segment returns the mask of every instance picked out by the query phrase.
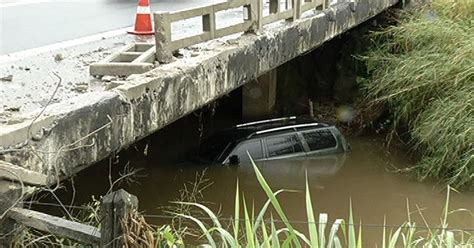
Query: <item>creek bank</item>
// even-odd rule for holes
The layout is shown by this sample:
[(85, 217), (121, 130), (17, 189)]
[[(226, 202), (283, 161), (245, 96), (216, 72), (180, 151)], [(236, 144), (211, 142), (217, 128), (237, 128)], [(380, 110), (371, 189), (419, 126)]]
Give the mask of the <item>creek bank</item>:
[(429, 178), (436, 180), (440, 183), (460, 187), (473, 185), (474, 177), (474, 131), (471, 126), (474, 121), (474, 59), (474, 47), (472, 17), (474, 13), (474, 1), (463, 0), (455, 2), (442, 0), (437, 0), (430, 4), (424, 4), (420, 1), (414, 1), (406, 10), (392, 10), (328, 42), (312, 52), (291, 61), (278, 69), (277, 115), (308, 114), (312, 108), (316, 119), (338, 125), (346, 134), (357, 135), (373, 132), (386, 134), (389, 141), (396, 137), (407, 144), (418, 158), (419, 162), (406, 170), (422, 181)]

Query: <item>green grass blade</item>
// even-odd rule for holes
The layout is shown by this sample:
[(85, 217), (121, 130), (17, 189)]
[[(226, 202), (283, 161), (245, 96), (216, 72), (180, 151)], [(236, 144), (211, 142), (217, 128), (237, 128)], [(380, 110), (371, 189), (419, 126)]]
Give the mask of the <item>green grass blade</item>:
[(273, 217), (271, 214), (271, 235), (272, 247), (275, 248), (280, 248), (280, 242), (278, 237), (278, 233), (275, 226)]
[(306, 174), (306, 208), (308, 225), (308, 229), (310, 237), (310, 246), (313, 248), (319, 248), (318, 235), (317, 226), (314, 215), (311, 197), (309, 187), (307, 173)]
[(197, 224), (206, 237), (208, 242), (211, 247), (217, 247), (215, 242), (211, 235), (206, 227), (203, 222), (196, 218), (188, 215), (177, 213), (176, 214), (176, 215), (190, 220)]
[(223, 242), (224, 247), (228, 247), (227, 246), (226, 244), (230, 245), (231, 248), (239, 247), (238, 246), (238, 240), (235, 240), (231, 234), (226, 230), (222, 228), (214, 227), (210, 229), (209, 228), (209, 233), (213, 234), (216, 230), (226, 243), (224, 243)]
[(382, 239), (383, 239), (382, 242), (382, 248), (386, 248), (386, 217), (384, 216), (383, 228)]
[(270, 241), (271, 241), (269, 236), (268, 235), (267, 228), (265, 224), (266, 223), (262, 223), (261, 225), (261, 229), (263, 242), (262, 247), (265, 248), (271, 248)]
[[(219, 229), (223, 229), (221, 224), (218, 218), (213, 212), (212, 210), (211, 210), (207, 207), (203, 205), (198, 203), (188, 202), (175, 202), (182, 205), (194, 206), (204, 211), (210, 218), (215, 226)], [(225, 237), (221, 235), (220, 236), (224, 245), (226, 243), (225, 241)]]
[(447, 248), (452, 248), (456, 247), (454, 245), (454, 233), (451, 231), (447, 231), (446, 236), (446, 244)]
[(342, 248), (341, 242), (339, 238), (336, 236), (334, 240), (334, 247), (337, 248)]
[(245, 222), (246, 239), (247, 241), (247, 247), (251, 247), (252, 248), (256, 247), (254, 242), (255, 240), (253, 233), (254, 233), (253, 230), (252, 223), (249, 216), (248, 210), (246, 205), (245, 196), (243, 199), (244, 214)]
[(360, 223), (359, 226), (359, 230), (357, 244), (357, 248), (362, 248), (362, 223)]
[(356, 248), (357, 243), (356, 245), (355, 228), (353, 219), (352, 202), (350, 199), (349, 214), (348, 233), (348, 240), (349, 248)]
[(326, 245), (326, 231), (325, 231), (328, 220), (328, 215), (324, 213), (320, 213), (319, 218), (319, 244), (321, 248), (324, 248)]
[(289, 237), (294, 243), (297, 248), (301, 247), (294, 231), (294, 229), (290, 223), (279, 202), (275, 196), (272, 190), (257, 167), (250, 154), (247, 152), (252, 164), (258, 181), (260, 185), (266, 194), (269, 199), (270, 199), (275, 210), (284, 223), (287, 228), (288, 228), (289, 232)]
[[(267, 210), (271, 203), (271, 201), (272, 200), (268, 199), (260, 211), (258, 215), (254, 225), (255, 227), (255, 231), (256, 233), (258, 229), (263, 222), (263, 220), (264, 216), (267, 211)], [(278, 194), (279, 194), (286, 191), (287, 190), (278, 190), (278, 191), (274, 193), (275, 198)]]
[(334, 245), (335, 240), (338, 239), (337, 234), (338, 231), (340, 226), (343, 222), (343, 220), (341, 219), (336, 219), (331, 228), (329, 237), (328, 238), (328, 248), (332, 248)]
[(389, 244), (389, 248), (395, 248), (400, 234), (401, 228), (400, 226), (391, 237), (390, 240)]
[(192, 206), (199, 208), (205, 212), (213, 222), (216, 227), (221, 228), (222, 228), (222, 226), (218, 218), (214, 213), (214, 212), (207, 207), (203, 205), (198, 203), (188, 202), (172, 202), (178, 204)]
[(237, 179), (235, 198), (234, 207), (234, 221), (233, 226), (234, 234), (234, 238), (238, 243), (239, 233), (240, 213), (240, 200), (239, 183)]

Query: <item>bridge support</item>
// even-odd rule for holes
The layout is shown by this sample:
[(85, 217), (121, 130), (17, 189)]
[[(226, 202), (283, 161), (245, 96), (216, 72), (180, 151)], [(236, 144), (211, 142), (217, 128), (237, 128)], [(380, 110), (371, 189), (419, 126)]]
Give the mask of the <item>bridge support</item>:
[(277, 77), (277, 69), (274, 69), (262, 75), (257, 79), (243, 86), (242, 101), (242, 111), (243, 119), (247, 120), (251, 120), (269, 117), (273, 114), (275, 106), (276, 99)]

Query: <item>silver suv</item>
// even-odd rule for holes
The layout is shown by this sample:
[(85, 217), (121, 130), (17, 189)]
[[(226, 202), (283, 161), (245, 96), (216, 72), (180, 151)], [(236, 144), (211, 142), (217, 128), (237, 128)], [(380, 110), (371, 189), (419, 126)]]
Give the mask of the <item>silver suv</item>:
[(261, 161), (283, 159), (305, 156), (315, 156), (342, 153), (349, 151), (349, 146), (341, 133), (336, 127), (324, 123), (320, 123), (308, 118), (287, 117), (287, 118), (272, 119), (241, 124), (231, 129), (216, 134), (204, 140), (199, 149), (199, 160), (208, 163), (231, 164), (238, 164), (241, 162), (249, 162), (247, 150), (255, 161)]

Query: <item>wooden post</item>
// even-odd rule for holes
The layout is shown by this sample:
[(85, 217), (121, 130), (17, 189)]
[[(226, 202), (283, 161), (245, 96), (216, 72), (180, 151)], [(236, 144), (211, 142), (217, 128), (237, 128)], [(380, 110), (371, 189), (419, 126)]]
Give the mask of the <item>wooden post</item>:
[(132, 209), (136, 209), (138, 206), (138, 200), (136, 196), (130, 194), (122, 189), (112, 192), (103, 197), (101, 208), (101, 247), (123, 248), (123, 232), (121, 224), (123, 220), (129, 213)]
[(98, 245), (101, 239), (98, 228), (76, 222), (70, 221), (59, 217), (53, 216), (32, 210), (15, 207), (9, 211), (9, 217), (16, 222), (25, 226), (33, 228), (59, 237), (63, 237), (78, 241), (79, 243), (86, 244)]
[(11, 247), (13, 242), (14, 238), (18, 232), (18, 230), (16, 226), (15, 225), (15, 221), (9, 218), (3, 218), (5, 219), (0, 219), (0, 247)]
[(6, 212), (11, 209), (19, 197), (21, 197), (21, 188), (18, 184), (12, 183), (5, 181), (0, 180), (0, 215), (3, 215), (4, 217), (0, 219), (0, 247), (11, 247), (14, 238), (18, 232), (17, 224), (16, 226), (14, 220), (10, 219)]
[(155, 32), (156, 54), (156, 59), (161, 63), (167, 63), (171, 62), (173, 57), (172, 52), (170, 47), (171, 39), (171, 24), (169, 18), (169, 12), (163, 13), (154, 13)]

